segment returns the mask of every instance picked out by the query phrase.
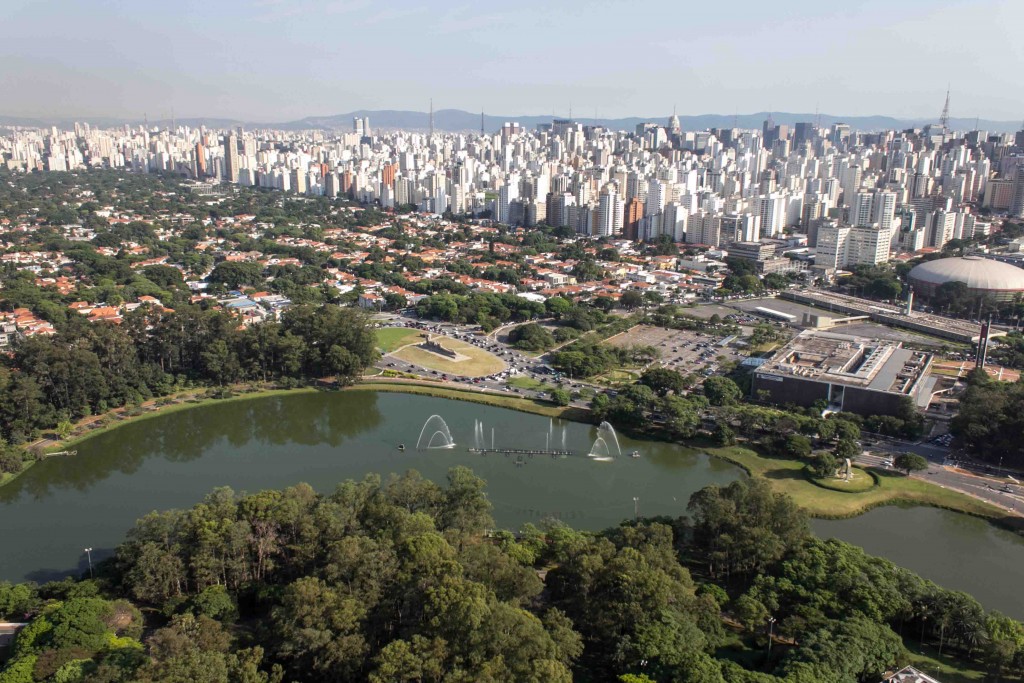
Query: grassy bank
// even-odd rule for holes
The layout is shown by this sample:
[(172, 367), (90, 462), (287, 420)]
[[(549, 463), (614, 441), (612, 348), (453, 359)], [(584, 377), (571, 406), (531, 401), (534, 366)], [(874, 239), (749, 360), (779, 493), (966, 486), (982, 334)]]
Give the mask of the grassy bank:
[(804, 471), (804, 465), (801, 461), (766, 457), (747, 447), (704, 447), (707, 453), (729, 461), (741, 467), (753, 476), (761, 476), (768, 480), (775, 490), (792, 496), (797, 503), (815, 517), (837, 519), (854, 517), (878, 506), (905, 503), (924, 505), (953, 510), (999, 522), (1019, 529), (1024, 527), (1024, 520), (1008, 516), (1006, 512), (995, 506), (950, 489), (944, 488), (918, 478), (910, 478), (894, 472), (873, 468), (868, 470), (877, 480), (878, 484), (860, 492), (841, 491), (816, 485), (807, 478)]
[(15, 473), (0, 473), (0, 488), (12, 482), (27, 471), (39, 461), (36, 460), (32, 460), (24, 463), (21, 470)]

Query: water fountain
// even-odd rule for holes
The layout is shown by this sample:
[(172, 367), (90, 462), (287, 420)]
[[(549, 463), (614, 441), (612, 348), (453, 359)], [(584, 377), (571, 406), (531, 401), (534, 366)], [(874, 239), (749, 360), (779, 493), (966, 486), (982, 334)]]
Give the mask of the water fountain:
[(595, 441), (590, 450), (588, 457), (598, 461), (611, 461), (613, 458), (610, 452), (608, 444), (602, 436), (598, 436)]
[(438, 415), (432, 415), (427, 420), (421, 430), (416, 446), (417, 450), (432, 449), (450, 449), (455, 446), (455, 442), (445, 421)]
[(621, 450), (617, 435), (612, 425), (608, 421), (603, 421), (598, 428), (598, 438), (604, 440), (607, 445), (614, 444), (614, 454), (617, 456), (621, 456)]
[(480, 420), (475, 420), (474, 437), (474, 445), (475, 449), (480, 450), (486, 447), (483, 422)]

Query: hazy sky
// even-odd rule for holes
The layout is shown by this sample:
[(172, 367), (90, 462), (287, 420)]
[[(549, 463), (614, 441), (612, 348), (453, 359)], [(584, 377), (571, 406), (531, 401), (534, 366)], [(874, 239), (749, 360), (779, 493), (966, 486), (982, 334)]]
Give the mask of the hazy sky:
[(330, 0), (0, 0), (0, 114), (24, 116), (88, 116), (151, 117), (219, 116), (271, 122), (364, 109), (427, 109), (430, 96), (435, 106), (510, 115), (566, 113), (570, 104), (581, 117), (662, 116), (677, 106), (680, 114), (741, 113), (768, 110), (856, 115), (885, 114), (901, 117), (938, 117), (948, 83), (952, 89), (952, 116), (1024, 120), (1024, 0), (711, 0), (525, 0), (505, 2)]

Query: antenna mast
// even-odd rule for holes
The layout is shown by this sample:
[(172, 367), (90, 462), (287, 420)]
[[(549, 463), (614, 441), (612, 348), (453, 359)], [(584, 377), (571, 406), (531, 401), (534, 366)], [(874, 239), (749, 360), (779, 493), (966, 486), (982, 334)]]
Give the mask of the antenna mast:
[(947, 91), (944, 106), (940, 118), (940, 123), (943, 129), (943, 142), (945, 142), (947, 130), (948, 132), (949, 118), (950, 92), (949, 86), (947, 86)]
[(434, 119), (432, 99), (431, 97), (430, 101), (429, 124), (429, 133), (430, 137), (433, 137), (434, 131)]
[(482, 108), (481, 114), (480, 131), (481, 137), (485, 136), (485, 125), (484, 120), (485, 122), (484, 112)]

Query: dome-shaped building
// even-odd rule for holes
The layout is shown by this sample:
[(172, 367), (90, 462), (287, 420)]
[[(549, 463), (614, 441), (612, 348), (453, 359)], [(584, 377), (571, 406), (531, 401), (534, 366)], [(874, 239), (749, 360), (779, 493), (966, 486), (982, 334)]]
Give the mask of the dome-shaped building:
[(985, 296), (997, 301), (1012, 301), (1018, 293), (1024, 292), (1024, 269), (1013, 265), (978, 256), (967, 256), (939, 259), (919, 264), (910, 271), (908, 278), (916, 294), (926, 297), (932, 297), (940, 286), (948, 282), (962, 282), (967, 286), (969, 294), (980, 297)]

